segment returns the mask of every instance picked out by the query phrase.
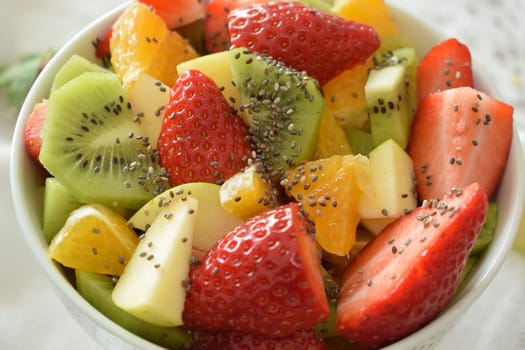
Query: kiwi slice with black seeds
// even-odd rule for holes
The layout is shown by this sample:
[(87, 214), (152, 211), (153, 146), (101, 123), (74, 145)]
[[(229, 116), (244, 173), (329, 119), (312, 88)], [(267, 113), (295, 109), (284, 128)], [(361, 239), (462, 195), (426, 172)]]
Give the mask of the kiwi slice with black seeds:
[(190, 347), (192, 340), (191, 334), (180, 327), (161, 327), (144, 321), (133, 316), (117, 306), (113, 301), (111, 296), (114, 286), (114, 282), (111, 276), (96, 274), (75, 270), (76, 283), (78, 292), (83, 296), (85, 300), (111, 320), (131, 332), (168, 349), (187, 349)]
[(316, 80), (268, 56), (251, 52), (244, 48), (232, 49), (229, 59), (234, 83), (239, 89), (242, 103), (239, 110), (249, 124), (252, 141), (255, 146), (257, 159), (263, 163), (270, 177), (274, 180), (279, 180), (285, 171), (298, 165), (303, 161), (311, 159), (314, 155), (320, 121), (323, 113), (324, 105), (324, 100)]
[(44, 167), (81, 202), (88, 203), (95, 202), (117, 208), (137, 209), (156, 195), (164, 191), (167, 187), (166, 174), (159, 168), (157, 151), (149, 144), (148, 136), (141, 133), (141, 127), (131, 109), (131, 105), (127, 99), (118, 76), (112, 73), (86, 72), (74, 78), (50, 94), (48, 110), (42, 133), (42, 145), (40, 160)]

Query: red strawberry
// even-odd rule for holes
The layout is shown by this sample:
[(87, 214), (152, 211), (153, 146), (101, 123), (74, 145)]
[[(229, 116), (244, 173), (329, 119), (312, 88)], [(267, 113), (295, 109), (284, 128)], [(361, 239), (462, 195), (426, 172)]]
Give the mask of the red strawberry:
[(418, 97), (420, 99), (430, 93), (456, 87), (460, 87), (465, 86), (470, 87), (474, 87), (472, 70), (471, 55), (468, 47), (464, 44), (459, 42), (457, 39), (452, 38), (444, 41), (432, 47), (423, 58), (418, 65), (417, 73)]
[(443, 196), (453, 187), (464, 187), (473, 182), (479, 182), (490, 199), (502, 176), (507, 160), (512, 140), (513, 120), (513, 108), (508, 105), (472, 88), (462, 87), (430, 94), (423, 98), (413, 121), (410, 139), (407, 151), (413, 159), (417, 192), (420, 199), (430, 199)]
[(181, 73), (170, 93), (170, 101), (166, 108), (157, 147), (160, 155), (159, 161), (161, 166), (167, 170), (171, 185), (198, 181), (216, 183), (220, 184), (246, 166), (252, 151), (251, 145), (248, 139), (248, 128), (244, 121), (234, 113), (218, 87), (211, 79), (195, 69)]
[(230, 36), (228, 30), (228, 22), (227, 17), (231, 10), (248, 6), (253, 4), (269, 2), (271, 0), (210, 0), (207, 6), (206, 12), (205, 29), (205, 44), (207, 51), (211, 53), (227, 50), (230, 46)]
[(32, 111), (28, 117), (25, 123), (25, 146), (27, 151), (32, 158), (39, 164), (39, 156), (42, 143), (41, 133), (44, 123), (48, 107), (48, 100), (43, 100), (42, 102), (38, 103), (34, 106)]
[(322, 85), (340, 73), (359, 63), (363, 63), (380, 46), (380, 40), (374, 29), (367, 25), (347, 20), (337, 16), (298, 2), (273, 2), (265, 4), (255, 5), (231, 11), (229, 17), (229, 28), (232, 45), (236, 47), (244, 47), (260, 53), (267, 54), (300, 71), (305, 71)]
[(192, 350), (216, 350), (214, 349), (229, 350), (247, 349), (254, 350), (274, 350), (278, 349), (283, 350), (328, 350), (327, 346), (319, 336), (311, 330), (303, 330), (295, 333), (288, 337), (282, 338), (271, 338), (253, 335), (247, 333), (225, 332), (194, 332), (194, 342), (192, 345)]
[(102, 39), (96, 38), (98, 39), (94, 42), (95, 50), (95, 55), (97, 58), (104, 59), (108, 59), (110, 56), (110, 41), (113, 31), (112, 27), (111, 28), (107, 30)]
[(169, 29), (174, 29), (201, 19), (205, 17), (205, 2), (201, 0), (138, 0), (142, 3), (152, 7), (155, 11), (164, 21)]
[(384, 346), (410, 334), (434, 319), (450, 301), (456, 291), (459, 280), (470, 251), (486, 217), (488, 202), (485, 192), (479, 184), (472, 184), (462, 190), (457, 190), (441, 200), (432, 201), (427, 205), (418, 208), (389, 225), (372, 241), (371, 241), (349, 266), (343, 277), (339, 303), (337, 309), (337, 330), (362, 349), (377, 348)]
[(201, 263), (190, 270), (190, 287), (187, 293), (183, 316), (185, 327), (196, 330), (224, 330), (242, 332), (269, 337), (287, 337), (299, 330), (309, 329), (329, 317), (329, 307), (323, 284), (315, 243), (308, 231), (308, 223), (296, 202), (273, 209), (252, 218), (223, 237), (208, 252)]

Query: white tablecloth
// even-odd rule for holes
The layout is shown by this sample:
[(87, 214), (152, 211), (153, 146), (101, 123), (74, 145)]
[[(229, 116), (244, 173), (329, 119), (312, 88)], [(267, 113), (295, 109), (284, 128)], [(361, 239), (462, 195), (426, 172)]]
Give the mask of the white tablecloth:
[[(0, 279), (0, 349), (7, 350), (37, 349), (46, 350), (74, 349), (83, 350), (101, 350), (74, 321), (54, 294), (49, 283), (36, 265), (23, 241), (16, 222), (10, 200), (8, 172), (10, 138), (16, 118), (7, 108), (6, 101), (0, 98), (0, 184), (5, 197), (0, 203), (0, 217), (4, 220), (1, 228)], [(521, 0), (441, 0), (437, 3), (431, 0), (390, 0), (420, 16), (437, 26), (440, 22), (446, 33), (468, 43), (476, 60), (484, 64), (505, 101), (514, 105), (517, 109), (516, 118), (521, 130), (525, 130), (523, 121), (525, 104), (523, 66), (525, 62), (525, 23), (520, 21), (525, 9), (525, 3)], [(42, 51), (51, 48), (57, 48), (85, 25), (122, 1), (112, 0), (69, 1), (65, 0), (26, 1), (0, 0), (0, 64), (11, 61), (23, 53)], [(518, 307), (525, 310), (525, 278), (518, 278), (525, 275), (525, 257), (513, 251), (489, 288), (482, 295), (465, 316), (462, 321), (443, 342), (439, 349), (525, 349), (525, 333), (521, 336), (521, 330), (525, 328), (525, 318), (516, 316)]]

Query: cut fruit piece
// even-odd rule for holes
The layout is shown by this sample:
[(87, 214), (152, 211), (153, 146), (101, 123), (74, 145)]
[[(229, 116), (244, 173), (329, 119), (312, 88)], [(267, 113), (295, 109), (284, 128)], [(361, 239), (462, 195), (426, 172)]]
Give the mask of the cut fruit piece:
[(247, 166), (253, 152), (249, 129), (245, 122), (235, 113), (224, 97), (220, 89), (213, 80), (200, 71), (196, 70), (188, 70), (181, 73), (170, 92), (170, 101), (166, 109), (157, 145), (160, 165), (168, 174), (169, 183), (173, 186), (186, 183), (197, 182), (206, 182), (220, 184)]
[(378, 51), (388, 51), (407, 44), (407, 40), (399, 31), (398, 26), (387, 5), (384, 0), (334, 0), (333, 12), (341, 17), (359, 22), (372, 26), (377, 32), (381, 40), (381, 46)]
[(149, 137), (149, 144), (156, 145), (161, 128), (165, 109), (170, 97), (170, 88), (147, 73), (141, 72), (133, 84), (124, 85), (124, 90), (126, 91), (126, 95), (130, 101), (132, 110), (136, 117), (137, 122), (141, 125), (142, 132)]
[(412, 125), (409, 145), (407, 150), (414, 162), (418, 200), (430, 200), (441, 197), (455, 188), (463, 188), (476, 181), (481, 185), (490, 199), (495, 192), (505, 169), (513, 137), (514, 109), (511, 105), (469, 87), (460, 87), (440, 91), (427, 95), (422, 99)]
[(370, 128), (375, 147), (389, 139), (394, 139), (403, 149), (407, 147), (410, 128), (410, 123), (412, 115), (409, 104), (409, 100), (405, 82), (406, 70), (406, 66), (402, 65), (393, 65), (371, 70), (365, 87), (365, 91), (370, 117)]
[[(233, 53), (229, 51), (223, 51), (221, 52), (215, 53), (198, 57), (181, 63), (177, 66), (177, 70), (180, 75), (184, 71), (192, 69), (199, 70), (207, 76), (211, 78), (221, 90), (224, 96), (228, 102), (235, 110), (240, 112), (239, 110), (241, 103), (239, 88), (234, 85), (232, 81), (232, 74), (230, 66), (230, 60), (229, 56)], [(242, 112), (238, 114), (242, 116)]]
[(181, 62), (193, 58), (198, 55), (188, 42), (176, 32), (169, 31), (164, 21), (147, 6), (140, 3), (135, 3), (127, 7), (113, 26), (113, 32), (110, 42), (111, 62), (116, 72), (126, 84), (132, 83), (138, 76), (138, 72), (144, 72), (161, 81), (168, 86), (172, 86), (177, 76), (176, 65)]
[(329, 308), (323, 284), (317, 247), (310, 233), (310, 224), (301, 211), (300, 204), (291, 203), (267, 211), (250, 219), (221, 238), (206, 255), (202, 262), (191, 267), (190, 274), (190, 286), (186, 298), (183, 317), (185, 326), (193, 330), (216, 330), (237, 331), (271, 337), (286, 337), (299, 330), (309, 329), (329, 317)]
[(82, 203), (77, 200), (56, 178), (50, 177), (45, 180), (44, 194), (43, 217), (42, 221), (44, 237), (47, 243), (50, 243), (53, 238), (60, 230), (64, 225), (67, 219), (70, 215), (72, 211), (82, 206)]
[(368, 171), (368, 160), (365, 156), (357, 155), (337, 156), (308, 162), (286, 172), (285, 178), (281, 183), (284, 187), (286, 192), (300, 202), (308, 216), (315, 224), (315, 236), (317, 241), (323, 249), (330, 253), (342, 256), (348, 254), (355, 242), (357, 226), (359, 221), (358, 205), (363, 190), (369, 191), (367, 182), (370, 175)]
[[(415, 189), (413, 163), (409, 155), (393, 140), (389, 139), (378, 146), (370, 152), (369, 156), (370, 182), (372, 190), (364, 193), (361, 197), (359, 204), (359, 214), (362, 219), (368, 219), (360, 222), (375, 235), (387, 224), (393, 221), (397, 218), (413, 209), (417, 206), (417, 202)], [(366, 224), (369, 219), (382, 221), (375, 221), (373, 226)]]
[(169, 29), (174, 29), (204, 18), (205, 16), (205, 2), (200, 0), (179, 0), (175, 1), (167, 0), (138, 0), (142, 3), (153, 9), (155, 13), (163, 19)]
[(134, 116), (127, 101), (119, 79), (115, 74), (87, 72), (77, 77), (53, 92), (50, 97), (47, 115), (42, 134), (43, 143), (40, 155), (40, 161), (49, 172), (54, 176), (82, 203), (99, 203), (113, 207), (136, 209), (165, 189), (166, 183), (155, 158), (155, 152), (150, 148), (147, 140), (149, 135), (143, 133), (139, 124), (134, 121)]
[(356, 154), (368, 155), (374, 148), (374, 142), (370, 133), (362, 130), (356, 129), (352, 129), (347, 131), (346, 136), (351, 146), (353, 153)]
[(138, 243), (138, 238), (134, 231), (128, 226), (124, 218), (110, 209), (98, 204), (88, 204), (73, 211), (62, 228), (53, 239), (48, 249), (48, 253), (51, 258), (64, 266), (89, 272), (120, 276), (123, 270)]
[(441, 314), (451, 300), (457, 288), (460, 277), (471, 249), (485, 219), (488, 202), (484, 191), (479, 184), (474, 183), (439, 199), (435, 199), (403, 216), (390, 225), (371, 241), (365, 247), (345, 271), (341, 285), (340, 299), (337, 308), (337, 331), (355, 343), (358, 349), (375, 349), (382, 348), (420, 329)]
[(411, 47), (401, 47), (393, 50), (377, 54), (373, 57), (374, 69), (380, 69), (387, 66), (391, 66), (402, 65), (406, 67), (405, 72), (405, 87), (407, 91), (409, 108), (411, 114), (409, 120), (411, 121), (417, 109), (418, 103), (418, 65), (418, 58), (415, 49)]
[(274, 206), (276, 202), (274, 198), (272, 184), (264, 177), (263, 173), (262, 165), (252, 164), (242, 171), (233, 176), (224, 182), (221, 186), (219, 193), (221, 205), (229, 212), (238, 217), (244, 220), (261, 213)]
[(171, 349), (185, 348), (189, 347), (192, 341), (191, 335), (181, 328), (173, 327), (161, 327), (148, 323), (133, 316), (120, 308), (112, 301), (111, 296), (114, 286), (113, 278), (110, 276), (75, 270), (76, 284), (77, 289), (84, 299), (103, 314), (114, 322), (131, 332), (145, 339), (164, 347)]
[(335, 118), (342, 127), (347, 130), (356, 129), (369, 130), (369, 122), (366, 95), (364, 89), (368, 76), (368, 72), (372, 64), (358, 64), (351, 69), (345, 71), (329, 81), (328, 83), (323, 86), (323, 90), (327, 108), (333, 111)]
[(181, 326), (189, 271), (191, 262), (192, 243), (196, 224), (196, 213), (198, 209), (198, 201), (194, 198), (189, 197), (185, 200), (174, 202), (173, 204), (163, 208), (141, 240), (124, 271), (116, 284), (112, 294), (112, 299), (116, 305), (138, 318), (156, 325), (168, 327)]
[(52, 92), (71, 80), (75, 78), (83, 73), (88, 72), (97, 72), (106, 73), (110, 71), (96, 64), (81, 56), (75, 54), (68, 59), (60, 69), (55, 76), (52, 84), (51, 91)]
[(471, 256), (478, 255), (482, 254), (488, 246), (492, 240), (494, 236), (496, 228), (498, 215), (498, 206), (496, 202), (489, 202), (486, 219), (482, 227), (481, 231), (476, 240), (473, 247), (471, 252)]
[(229, 55), (233, 79), (240, 89), (242, 104), (240, 111), (244, 113), (251, 128), (252, 140), (256, 149), (256, 158), (261, 161), (272, 179), (279, 179), (285, 171), (313, 157), (318, 133), (318, 129), (324, 108), (324, 99), (315, 81), (302, 73), (296, 71), (269, 57), (249, 52), (244, 48), (237, 48)]
[(317, 139), (316, 158), (328, 158), (334, 155), (344, 155), (351, 154), (352, 150), (345, 133), (340, 124), (336, 121), (332, 112), (325, 106), (319, 129), (319, 134)]
[(246, 48), (254, 52), (267, 55), (289, 67), (306, 74), (317, 81), (322, 86), (341, 73), (357, 64), (364, 63), (380, 47), (380, 40), (375, 30), (368, 25), (354, 21), (349, 21), (334, 14), (317, 9), (297, 1), (273, 1), (266, 3), (232, 10), (228, 15), (228, 28), (232, 47)]
[(468, 46), (454, 38), (449, 38), (434, 45), (425, 55), (421, 60), (417, 68), (417, 88), (419, 101), (428, 94), (448, 89), (460, 87), (475, 87), (473, 77), (472, 63), (471, 54)]
[(195, 232), (193, 242), (194, 254), (199, 258), (212, 247), (218, 239), (235, 227), (242, 223), (243, 220), (227, 211), (221, 206), (219, 192), (221, 187), (215, 184), (207, 183), (190, 183), (177, 186), (164, 192), (153, 199), (136, 212), (127, 222), (134, 228), (145, 231), (149, 228), (162, 209), (163, 208), (170, 205), (174, 202), (191, 198), (197, 199), (199, 203), (199, 210), (197, 215)]

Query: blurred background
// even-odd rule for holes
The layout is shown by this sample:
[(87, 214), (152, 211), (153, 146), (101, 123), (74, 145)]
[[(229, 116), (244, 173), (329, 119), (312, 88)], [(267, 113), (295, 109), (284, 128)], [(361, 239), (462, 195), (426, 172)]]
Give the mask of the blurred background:
[[(16, 120), (16, 110), (8, 105), (4, 94), (0, 94), (0, 184), (4, 200), (0, 201), (0, 216), (4, 221), (0, 230), (0, 243), (3, 247), (0, 260), (0, 349), (6, 350), (37, 349), (54, 349), (101, 350), (74, 321), (54, 294), (50, 285), (34, 262), (19, 232), (10, 200), (8, 173), (10, 139)], [(520, 19), (525, 10), (525, 0), (441, 0), (437, 2), (429, 0), (387, 0), (387, 2), (401, 7), (427, 21), (433, 26), (469, 45), (477, 68), (488, 75), (499, 93), (498, 97), (516, 108), (516, 121), (521, 132), (525, 132), (525, 46), (525, 22)], [(124, 1), (118, 0), (93, 0), (80, 2), (64, 0), (24, 1), (0, 0), (0, 66), (12, 62), (25, 54), (57, 49), (88, 23)], [(525, 275), (525, 257), (516, 251), (512, 251), (490, 287), (470, 309), (461, 322), (444, 341), (438, 349), (525, 349), (525, 320), (516, 310), (525, 310), (525, 278), (518, 278)]]

